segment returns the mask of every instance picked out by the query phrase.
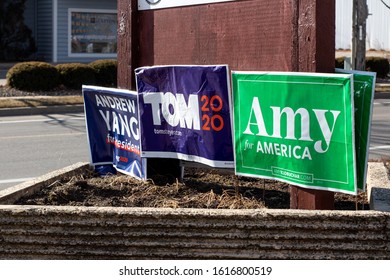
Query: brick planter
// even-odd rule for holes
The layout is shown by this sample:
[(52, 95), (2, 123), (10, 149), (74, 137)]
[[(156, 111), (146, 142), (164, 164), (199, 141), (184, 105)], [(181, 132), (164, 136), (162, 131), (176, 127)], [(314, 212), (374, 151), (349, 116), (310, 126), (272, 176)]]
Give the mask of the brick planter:
[(146, 208), (42, 206), (12, 205), (14, 201), (24, 193), (35, 191), (42, 186), (42, 181), (51, 182), (63, 176), (86, 171), (87, 165), (79, 164), (55, 172), (33, 182), (20, 185), (0, 194), (0, 259), (390, 259), (390, 213), (375, 211), (317, 211), (260, 209), (252, 210), (171, 209)]

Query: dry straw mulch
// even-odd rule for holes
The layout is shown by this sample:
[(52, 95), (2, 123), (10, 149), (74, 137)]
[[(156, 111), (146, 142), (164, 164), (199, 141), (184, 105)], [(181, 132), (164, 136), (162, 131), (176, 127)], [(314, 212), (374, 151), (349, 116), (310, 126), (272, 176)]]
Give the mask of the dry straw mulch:
[[(99, 177), (92, 173), (80, 175), (58, 181), (40, 191), (32, 196), (20, 199), (16, 204), (87, 206), (141, 207), (196, 208), (231, 209), (257, 209), (261, 208), (286, 209), (290, 207), (289, 196), (289, 185), (278, 181), (240, 177), (228, 174), (220, 174), (216, 171), (212, 170), (191, 169), (186, 172), (183, 182), (178, 181), (169, 183), (164, 176), (155, 176), (153, 180), (141, 181), (128, 176), (122, 175)], [(357, 196), (342, 194), (335, 194), (335, 210), (369, 210), (366, 194), (362, 193)]]

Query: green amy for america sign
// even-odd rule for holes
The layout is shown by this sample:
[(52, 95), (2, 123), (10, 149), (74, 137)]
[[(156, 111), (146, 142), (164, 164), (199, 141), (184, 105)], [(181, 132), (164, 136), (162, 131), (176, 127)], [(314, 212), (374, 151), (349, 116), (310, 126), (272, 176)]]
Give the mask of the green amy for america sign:
[(353, 79), (352, 75), (332, 74), (260, 72), (233, 72), (232, 76), (234, 107), (235, 170), (238, 175), (275, 179), (293, 184), (302, 187), (356, 194), (356, 161), (355, 157)]

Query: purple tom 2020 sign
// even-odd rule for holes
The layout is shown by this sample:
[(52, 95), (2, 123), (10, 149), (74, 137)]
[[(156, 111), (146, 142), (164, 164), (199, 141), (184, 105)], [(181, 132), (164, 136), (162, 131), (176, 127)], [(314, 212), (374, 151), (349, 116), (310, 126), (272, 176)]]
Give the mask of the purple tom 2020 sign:
[(137, 93), (132, 91), (90, 86), (83, 86), (83, 92), (87, 131), (91, 160), (92, 165), (101, 167), (104, 166), (108, 168), (112, 165), (116, 170), (140, 179), (145, 179), (146, 175), (141, 161), (140, 142), (139, 119)]
[(136, 77), (139, 100), (142, 138), (141, 143), (142, 157), (174, 158), (202, 163), (213, 167), (224, 168), (234, 168), (234, 162), (231, 121), (231, 111), (229, 73), (227, 65), (218, 65), (214, 66), (162, 66), (144, 67), (136, 69)]

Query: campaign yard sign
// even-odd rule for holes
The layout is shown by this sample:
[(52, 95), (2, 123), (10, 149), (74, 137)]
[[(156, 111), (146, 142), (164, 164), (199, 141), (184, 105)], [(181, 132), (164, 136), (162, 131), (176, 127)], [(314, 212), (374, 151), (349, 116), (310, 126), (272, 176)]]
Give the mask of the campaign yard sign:
[(375, 90), (376, 72), (359, 71), (353, 70), (336, 69), (336, 73), (340, 73), (353, 74), (354, 84), (354, 94), (355, 116), (355, 142), (356, 150), (357, 172), (357, 186), (359, 190), (364, 191), (366, 187), (367, 165), (369, 155), (370, 137), (373, 103)]
[(162, 66), (144, 67), (136, 69), (136, 78), (139, 100), (142, 138), (141, 143), (142, 156), (148, 158), (173, 158), (201, 163), (212, 167), (223, 168), (234, 168), (234, 163), (231, 117), (230, 87), (228, 67), (224, 65), (206, 66), (181, 66)]
[(139, 124), (137, 93), (132, 91), (109, 88), (89, 86), (83, 86), (82, 90), (83, 94), (88, 140), (91, 160), (91, 164), (95, 166), (103, 166), (108, 165), (125, 174), (141, 179), (146, 179), (145, 167), (141, 163), (140, 135)]
[(334, 191), (353, 194), (357, 194), (356, 179), (354, 127), (353, 75), (331, 74), (295, 73), (232, 72), (234, 115), (235, 167), (236, 174), (240, 175), (275, 179), (306, 188)]

